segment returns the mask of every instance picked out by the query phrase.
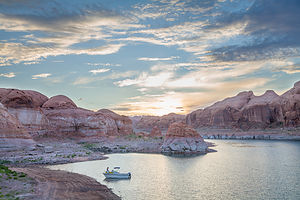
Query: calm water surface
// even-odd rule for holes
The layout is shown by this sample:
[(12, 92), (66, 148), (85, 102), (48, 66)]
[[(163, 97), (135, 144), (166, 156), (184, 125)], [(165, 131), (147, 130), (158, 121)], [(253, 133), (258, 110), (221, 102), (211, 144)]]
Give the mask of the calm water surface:
[[(55, 169), (59, 169), (83, 174), (94, 178), (101, 183), (106, 185), (124, 199), (134, 200), (135, 199), (147, 199), (151, 200), (162, 199), (169, 200), (180, 199), (300, 199), (300, 142), (294, 141), (250, 141), (228, 140), (210, 140), (218, 146), (214, 147), (218, 152), (194, 157), (171, 157), (158, 154), (138, 154), (134, 153), (122, 154), (110, 154), (108, 160), (92, 161), (52, 166), (50, 168)], [(107, 166), (120, 166), (123, 172), (131, 171), (132, 175), (131, 180), (123, 180), (108, 182), (102, 174)]]

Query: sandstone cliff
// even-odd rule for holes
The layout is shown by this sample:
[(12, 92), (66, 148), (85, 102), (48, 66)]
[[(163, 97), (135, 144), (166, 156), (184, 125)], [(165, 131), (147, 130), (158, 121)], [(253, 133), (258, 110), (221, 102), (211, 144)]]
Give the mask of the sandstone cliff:
[(19, 122), (17, 118), (16, 118), (8, 112), (7, 108), (0, 103), (0, 151), (5, 150), (15, 150), (25, 148), (32, 148), (34, 144), (34, 141), (33, 141), (31, 136)]
[(252, 91), (239, 93), (237, 96), (227, 98), (212, 105), (206, 108), (197, 110), (191, 113), (186, 116), (186, 123), (195, 128), (207, 127), (222, 128), (246, 130), (253, 129), (261, 129), (293, 126), (291, 127), (300, 126), (300, 82), (297, 82), (292, 89), (280, 96), (277, 95), (274, 91), (270, 90), (266, 91), (262, 96), (255, 96)]
[(34, 91), (11, 89), (0, 89), (0, 102), (1, 102), (8, 107), (8, 111), (24, 128), (27, 131), (34, 137), (47, 134), (48, 135), (59, 136), (63, 136), (67, 134), (71, 134), (77, 136), (99, 136), (122, 135), (132, 134), (132, 122), (128, 117), (119, 115), (108, 110), (102, 110), (95, 112), (77, 107), (75, 103), (72, 100), (65, 96), (61, 95), (54, 96), (49, 99), (46, 96)]

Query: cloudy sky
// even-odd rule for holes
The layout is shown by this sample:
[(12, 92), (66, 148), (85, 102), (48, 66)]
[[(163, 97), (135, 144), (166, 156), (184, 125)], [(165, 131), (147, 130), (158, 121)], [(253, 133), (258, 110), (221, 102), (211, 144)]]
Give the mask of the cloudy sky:
[(0, 87), (37, 90), (49, 97), (60, 94), (70, 97), (78, 106), (94, 110), (109, 108), (121, 114), (132, 115), (148, 114), (153, 115), (162, 115), (172, 112), (184, 114), (245, 90), (253, 90), (256, 95), (260, 95), (267, 89), (273, 89), (279, 94), (292, 87), (300, 78), (300, 2), (296, 0), (185, 0), (148, 0), (100, 0), (59, 0), (55, 1), (41, 0), (0, 0)]

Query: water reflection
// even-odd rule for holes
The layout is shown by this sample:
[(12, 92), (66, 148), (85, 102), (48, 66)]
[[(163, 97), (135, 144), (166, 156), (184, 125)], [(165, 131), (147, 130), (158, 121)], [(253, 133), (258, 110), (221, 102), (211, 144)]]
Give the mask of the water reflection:
[[(213, 140), (218, 145), (214, 148), (219, 152), (193, 157), (173, 157), (157, 154), (139, 154), (135, 153), (121, 154), (110, 154), (108, 160), (82, 162), (56, 166), (50, 168), (66, 170), (83, 174), (96, 178), (100, 183), (105, 184), (124, 199), (164, 199), (168, 200), (179, 199), (300, 199), (300, 142), (284, 141), (229, 141)], [(103, 173), (107, 166), (120, 166), (123, 171), (129, 171), (133, 174), (131, 180), (121, 180), (117, 181), (105, 180)]]

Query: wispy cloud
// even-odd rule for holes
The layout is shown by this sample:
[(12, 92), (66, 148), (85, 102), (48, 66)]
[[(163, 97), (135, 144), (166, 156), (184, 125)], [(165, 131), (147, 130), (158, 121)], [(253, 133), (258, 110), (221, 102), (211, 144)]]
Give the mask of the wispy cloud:
[(137, 60), (144, 61), (167, 61), (172, 60), (178, 58), (178, 56), (170, 56), (172, 57), (160, 58), (146, 57), (142, 57), (137, 59)]
[[(50, 3), (40, 2), (36, 2), (34, 6), (30, 3), (16, 2), (11, 2), (10, 5), (4, 3), (0, 3), (0, 30), (4, 30), (10, 32), (35, 32), (18, 38), (23, 42), (13, 42), (9, 41), (2, 44), (0, 53), (1, 59), (0, 65), (9, 65), (23, 62), (32, 64), (41, 58), (45, 58), (51, 56), (74, 54), (103, 55), (111, 54), (118, 51), (124, 44), (116, 44), (108, 40), (118, 32), (114, 29), (121, 30), (126, 30), (130, 28), (142, 27), (142, 25), (135, 24), (128, 18), (103, 7), (92, 1), (78, 2), (69, 8), (62, 2), (55, 1)], [(96, 48), (74, 49), (71, 45), (89, 41), (92, 40), (103, 40), (106, 44)]]
[(225, 82), (221, 83), (212, 90), (208, 91), (198, 91), (194, 92), (182, 91), (181, 92), (171, 91), (166, 92), (155, 95), (148, 95), (138, 96), (133, 98), (129, 98), (127, 101), (113, 106), (110, 108), (121, 114), (130, 115), (164, 115), (172, 112), (180, 114), (186, 114), (196, 109), (202, 108), (208, 106), (213, 103), (217, 101), (221, 100), (229, 96), (234, 96), (240, 91), (252, 89), (253, 90), (259, 87), (261, 87), (269, 81), (269, 79), (261, 78), (250, 78), (245, 80)]
[(99, 68), (101, 69), (96, 69), (88, 71), (95, 75), (99, 73), (103, 73), (109, 71), (110, 71), (110, 69), (104, 68)]
[(87, 63), (88, 65), (93, 66), (104, 66), (109, 67), (110, 66), (114, 67), (118, 67), (122, 65), (120, 64), (106, 63)]
[(2, 73), (1, 72), (0, 77), (12, 78), (16, 76), (14, 72), (9, 72), (11, 73)]
[(32, 79), (46, 78), (52, 75), (49, 73), (43, 73), (41, 74), (32, 75)]
[(282, 66), (278, 67), (274, 70), (276, 71), (280, 71), (284, 72), (288, 74), (300, 73), (300, 64), (292, 64), (294, 65)]

